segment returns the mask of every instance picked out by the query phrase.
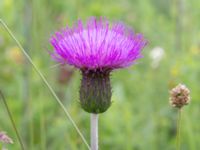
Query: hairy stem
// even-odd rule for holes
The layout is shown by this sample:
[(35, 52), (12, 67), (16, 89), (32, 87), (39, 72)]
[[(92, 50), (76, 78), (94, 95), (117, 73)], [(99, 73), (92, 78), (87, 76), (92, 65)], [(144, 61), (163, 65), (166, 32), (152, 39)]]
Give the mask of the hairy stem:
[(91, 150), (98, 150), (98, 114), (95, 114), (91, 113)]
[(15, 132), (17, 136), (19, 142), (22, 150), (25, 150), (24, 145), (21, 138), (16, 126), (15, 122), (13, 118), (10, 110), (7, 103), (5, 98), (2, 92), (1, 91), (0, 89), (0, 95), (2, 99), (8, 114), (10, 119)]
[(181, 123), (181, 108), (179, 108), (178, 111), (177, 124), (177, 128), (176, 141), (176, 150), (180, 150), (180, 137)]

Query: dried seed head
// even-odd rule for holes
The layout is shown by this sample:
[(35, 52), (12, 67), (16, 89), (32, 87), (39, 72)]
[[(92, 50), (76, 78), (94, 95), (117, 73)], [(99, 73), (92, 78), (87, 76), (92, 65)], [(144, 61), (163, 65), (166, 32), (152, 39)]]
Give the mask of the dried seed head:
[(190, 100), (190, 91), (185, 85), (181, 84), (178, 85), (170, 91), (170, 104), (174, 107), (181, 108), (185, 105), (189, 104)]
[(5, 132), (0, 132), (0, 142), (10, 144), (14, 143), (13, 142), (13, 140), (9, 137), (7, 136)]

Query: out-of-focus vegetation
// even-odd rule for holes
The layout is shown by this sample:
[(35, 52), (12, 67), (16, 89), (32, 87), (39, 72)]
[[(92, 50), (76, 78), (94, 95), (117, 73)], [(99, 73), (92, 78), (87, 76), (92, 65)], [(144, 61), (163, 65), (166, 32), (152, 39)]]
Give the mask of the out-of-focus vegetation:
[[(149, 41), (149, 45), (143, 50), (144, 58), (140, 59), (137, 64), (127, 69), (115, 71), (112, 75), (113, 97), (112, 96), (113, 103), (111, 108), (105, 113), (100, 116), (99, 133), (100, 131), (100, 149), (105, 150), (175, 150), (176, 118), (177, 114), (175, 109), (170, 107), (168, 101), (168, 93), (170, 89), (180, 82), (186, 84), (191, 91), (192, 101), (190, 105), (184, 108), (182, 116), (181, 139), (182, 150), (196, 150), (200, 149), (200, 86), (200, 22), (199, 18), (200, 14), (200, 1), (194, 0), (187, 1), (183, 0), (80, 0), (0, 0), (0, 17), (6, 22), (27, 51), (30, 55), (36, 65), (38, 66), (57, 93), (88, 141), (90, 133), (89, 126), (89, 114), (83, 111), (80, 107), (78, 102), (79, 98), (78, 94), (80, 81), (80, 75), (78, 71), (68, 66), (63, 67), (55, 66), (56, 63), (50, 57), (48, 51), (52, 49), (49, 43), (49, 38), (53, 32), (63, 27), (67, 24), (72, 25), (74, 21), (78, 18), (85, 20), (91, 16), (104, 16), (111, 20), (120, 20), (133, 27), (136, 32), (142, 32)], [(9, 35), (1, 26), (0, 29), (0, 88), (4, 93), (13, 116), (27, 149), (32, 150), (53, 150), (57, 149), (78, 150), (82, 150), (87, 149), (80, 137), (64, 114), (61, 108), (52, 96), (38, 75), (33, 69)], [(3, 103), (1, 101), (0, 106), (0, 131), (6, 131), (9, 136), (13, 138), (14, 144), (6, 146), (9, 149), (20, 149), (20, 147)]]

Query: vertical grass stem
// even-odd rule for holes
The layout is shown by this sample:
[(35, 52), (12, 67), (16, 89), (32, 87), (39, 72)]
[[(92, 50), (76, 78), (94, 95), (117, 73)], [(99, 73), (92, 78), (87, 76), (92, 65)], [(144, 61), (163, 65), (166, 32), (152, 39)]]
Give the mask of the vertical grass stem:
[(21, 137), (18, 131), (14, 120), (11, 113), (5, 98), (1, 90), (0, 91), (0, 95), (2, 99), (5, 106), (7, 112), (11, 121), (12, 125), (17, 136), (17, 138), (20, 144), (22, 150), (25, 150), (24, 145), (22, 141)]
[(181, 128), (181, 108), (178, 109), (177, 123), (177, 127), (176, 140), (176, 150), (180, 150), (181, 146), (181, 143), (180, 145), (181, 141), (180, 140), (181, 136), (180, 132)]

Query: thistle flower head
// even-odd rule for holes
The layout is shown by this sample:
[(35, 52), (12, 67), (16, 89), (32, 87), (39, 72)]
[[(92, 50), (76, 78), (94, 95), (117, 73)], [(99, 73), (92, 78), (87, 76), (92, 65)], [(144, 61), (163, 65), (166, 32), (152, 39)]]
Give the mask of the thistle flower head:
[(5, 132), (0, 132), (0, 142), (10, 144), (14, 143), (13, 142), (13, 141), (10, 137), (9, 138)]
[(134, 63), (138, 59), (142, 57), (141, 51), (147, 43), (142, 34), (136, 34), (128, 27), (122, 23), (111, 23), (107, 20), (103, 18), (96, 19), (94, 16), (87, 21), (85, 26), (80, 19), (72, 28), (67, 27), (59, 32), (57, 32), (51, 37), (50, 41), (54, 48), (54, 52), (52, 53), (52, 57), (60, 63), (72, 65), (81, 70), (83, 78), (82, 77), (80, 92), (80, 99), (82, 108), (88, 112), (97, 113), (103, 112), (107, 110), (111, 103), (111, 88), (110, 84), (109, 75), (112, 70), (127, 67)]
[(85, 27), (80, 19), (72, 28), (67, 27), (59, 32), (56, 32), (54, 36), (51, 37), (50, 41), (54, 48), (54, 51), (52, 55), (56, 60), (62, 63), (66, 63), (74, 66), (81, 69), (85, 68), (90, 70), (106, 68), (113, 69), (126, 67), (134, 63), (138, 58), (142, 57), (141, 52), (142, 48), (146, 45), (147, 41), (144, 39), (142, 34), (136, 34), (129, 28), (122, 23), (113, 23), (111, 26), (111, 23), (105, 19), (100, 18), (99, 20), (93, 17), (87, 21), (87, 23)]
[(178, 85), (170, 91), (170, 104), (174, 107), (181, 108), (185, 105), (189, 104), (190, 100), (190, 91), (185, 85), (181, 84)]

